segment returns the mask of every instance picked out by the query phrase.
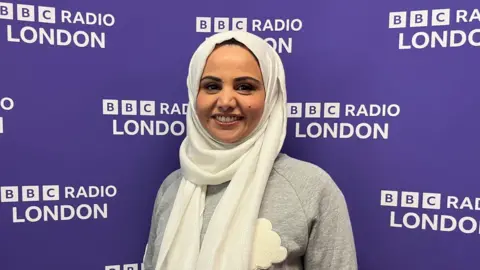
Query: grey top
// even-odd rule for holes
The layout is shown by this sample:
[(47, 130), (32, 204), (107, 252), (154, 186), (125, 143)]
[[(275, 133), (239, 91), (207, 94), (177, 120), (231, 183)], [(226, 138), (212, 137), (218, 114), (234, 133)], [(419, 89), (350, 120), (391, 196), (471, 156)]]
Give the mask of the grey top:
[[(285, 154), (279, 154), (275, 162), (266, 187), (260, 210), (259, 216), (268, 219), (272, 224), (272, 230), (279, 234), (282, 246), (286, 247), (288, 254), (286, 260), (281, 263), (272, 265), (268, 270), (357, 270), (357, 261), (355, 247), (349, 215), (344, 196), (332, 179), (325, 171), (313, 164), (290, 157)], [(158, 192), (154, 207), (149, 237), (144, 262), (145, 270), (154, 270), (167, 221), (170, 214), (182, 175), (180, 170), (176, 170), (168, 176), (162, 184)], [(227, 187), (229, 182), (215, 186), (208, 186), (207, 190), (202, 231), (201, 237), (202, 241), (209, 222), (220, 199)]]

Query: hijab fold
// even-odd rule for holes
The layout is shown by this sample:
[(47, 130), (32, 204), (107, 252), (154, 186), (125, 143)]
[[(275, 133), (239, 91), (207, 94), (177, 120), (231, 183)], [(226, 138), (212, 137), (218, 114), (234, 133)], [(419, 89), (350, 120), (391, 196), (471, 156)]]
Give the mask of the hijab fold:
[[(286, 91), (284, 69), (279, 56), (270, 45), (256, 35), (242, 31), (229, 31), (216, 34), (208, 38), (200, 45), (191, 58), (187, 80), (189, 103), (186, 117), (187, 133), (179, 150), (182, 178), (171, 213), (168, 220), (155, 266), (155, 270), (248, 270), (255, 269), (255, 263), (251, 262), (252, 246), (257, 218), (266, 185), (275, 160), (281, 149), (285, 138), (287, 118), (286, 111)], [(233, 145), (220, 142), (213, 138), (202, 126), (195, 110), (196, 99), (200, 81), (207, 58), (219, 43), (233, 38), (242, 43), (250, 49), (258, 60), (262, 73), (266, 94), (264, 112), (258, 125), (252, 133), (240, 142)], [(230, 182), (215, 210), (207, 228), (202, 244), (200, 242), (207, 185), (217, 185), (230, 181)]]

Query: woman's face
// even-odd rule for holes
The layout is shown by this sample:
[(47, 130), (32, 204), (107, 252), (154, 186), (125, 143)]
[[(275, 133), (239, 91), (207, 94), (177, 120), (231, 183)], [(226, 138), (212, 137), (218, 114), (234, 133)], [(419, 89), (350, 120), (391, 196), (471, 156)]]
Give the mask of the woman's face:
[(199, 86), (196, 107), (199, 119), (204, 128), (216, 139), (225, 143), (234, 143), (249, 135), (255, 128), (258, 124), (262, 116), (264, 108), (265, 92), (264, 85), (260, 68), (255, 58), (247, 49), (240, 46), (232, 45), (227, 45), (216, 48), (207, 59)]

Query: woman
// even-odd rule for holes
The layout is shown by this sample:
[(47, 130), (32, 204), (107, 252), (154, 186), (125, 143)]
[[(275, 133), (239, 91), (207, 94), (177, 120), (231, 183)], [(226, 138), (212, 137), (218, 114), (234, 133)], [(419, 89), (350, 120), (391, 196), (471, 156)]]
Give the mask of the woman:
[(163, 182), (158, 192), (154, 208), (150, 234), (144, 259), (145, 270), (189, 270), (316, 269), (357, 269), (355, 249), (349, 217), (343, 195), (326, 172), (314, 165), (280, 153), (286, 133), (286, 93), (284, 69), (280, 58), (270, 45), (260, 38), (247, 32), (237, 31), (215, 34), (201, 44), (191, 59), (187, 81), (189, 93), (189, 104), (187, 116), (187, 135), (179, 150), (181, 168), (170, 174)]

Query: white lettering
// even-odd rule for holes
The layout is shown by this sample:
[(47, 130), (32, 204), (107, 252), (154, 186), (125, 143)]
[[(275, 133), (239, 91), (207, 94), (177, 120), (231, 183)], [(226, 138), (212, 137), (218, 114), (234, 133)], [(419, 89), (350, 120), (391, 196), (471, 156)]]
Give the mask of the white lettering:
[(20, 42), (20, 39), (18, 38), (14, 38), (12, 35), (12, 27), (11, 25), (7, 25), (7, 41), (10, 42)]
[[(39, 221), (42, 217), (42, 212), (40, 208), (36, 206), (30, 206), (32, 207), (28, 207), (25, 214), (26, 218), (27, 221), (31, 222), (35, 222)], [(32, 212), (35, 212), (33, 215)]]
[(306, 138), (306, 134), (304, 134), (300, 133), (300, 123), (296, 122), (298, 123), (295, 123), (295, 137), (298, 138)]
[(176, 103), (174, 103), (172, 109), (171, 114), (175, 114), (180, 115), (181, 113), (179, 105)]
[(303, 23), (299, 18), (291, 20), (289, 19), (274, 19), (273, 21), (269, 19), (264, 20), (264, 21), (257, 19), (252, 20), (252, 31), (264, 32), (267, 31), (277, 32), (286, 31), (284, 32), (293, 31), (299, 31), (303, 28)]
[(401, 224), (395, 223), (395, 213), (396, 212), (392, 211), (390, 213), (390, 226), (392, 227), (401, 228), (402, 226)]
[[(459, 226), (460, 231), (467, 234), (470, 234), (476, 231), (478, 227), (478, 224), (476, 220), (471, 217), (465, 217), (461, 218), (458, 224)], [(471, 223), (471, 224), (470, 228), (466, 228), (465, 223), (467, 221)]]
[(104, 219), (108, 219), (108, 206), (106, 203), (102, 205), (94, 204), (93, 205), (83, 204), (75, 207), (70, 205), (60, 205), (47, 206), (47, 205), (40, 207), (36, 206), (32, 206), (28, 207), (25, 211), (25, 218), (18, 218), (18, 211), (17, 207), (13, 207), (13, 223), (20, 223), (29, 222), (33, 223), (42, 220), (46, 222), (51, 221), (60, 221), (71, 220), (75, 218), (82, 220), (93, 219), (97, 219), (100, 217)]
[[(441, 226), (440, 230), (443, 231), (450, 232), (454, 230), (456, 228), (457, 222), (455, 218), (451, 216), (447, 215), (441, 215)], [(447, 226), (447, 221), (448, 219), (451, 223), (450, 227)]]
[(433, 218), (433, 222), (432, 219), (426, 214), (422, 214), (422, 218), (421, 220), (422, 226), (422, 230), (426, 230), (427, 228), (427, 222), (430, 227), (431, 230), (438, 230), (438, 215), (434, 215)]
[(8, 97), (3, 97), (5, 98), (0, 99), (0, 110), (8, 111), (12, 110), (14, 106), (14, 100)]
[(461, 202), (460, 206), (458, 206), (459, 198), (454, 196), (448, 196), (447, 199), (447, 209), (452, 209), (450, 208), (463, 210), (464, 209), (473, 210), (477, 211), (480, 210), (480, 198), (476, 198), (472, 199), (468, 197), (463, 198), (462, 202)]
[(283, 53), (284, 51), (288, 53), (292, 53), (293, 48), (292, 43), (293, 42), (292, 38), (288, 38), (286, 42), (284, 38), (278, 38), (278, 40), (276, 40), (273, 38), (265, 38), (265, 41), (275, 50), (279, 53)]
[(463, 46), (467, 44), (474, 47), (480, 47), (480, 29), (474, 29), (468, 32), (460, 30), (445, 30), (440, 32), (434, 31), (428, 33), (426, 32), (418, 32), (413, 34), (408, 45), (405, 45), (405, 38), (404, 33), (399, 33), (399, 49), (411, 49), (412, 47), (416, 49), (424, 49), (428, 47), (433, 48), (438, 48), (436, 47), (445, 48), (449, 47), (452, 48), (459, 47)]
[(389, 123), (382, 124), (376, 123), (372, 124), (367, 123), (360, 123), (355, 125), (355, 126), (349, 123), (321, 123), (313, 122), (308, 124), (306, 128), (302, 128), (301, 124), (297, 122), (295, 126), (295, 130), (296, 138), (350, 138), (354, 137), (362, 139), (388, 139), (389, 135)]
[[(61, 220), (69, 220), (73, 219), (75, 215), (75, 211), (73, 207), (69, 205), (63, 205), (60, 207), (61, 213)], [(67, 208), (69, 211), (70, 215), (67, 216), (66, 213)], [(57, 211), (59, 210), (57, 209), (56, 209)]]
[(457, 10), (456, 17), (456, 22), (459, 23), (470, 23), (475, 21), (480, 22), (480, 10), (475, 8), (467, 19), (468, 13), (468, 11), (466, 10)]
[(409, 45), (405, 45), (404, 42), (404, 35), (403, 33), (399, 33), (399, 49), (402, 50), (407, 49), (411, 49), (411, 46)]
[(474, 210), (473, 205), (471, 201), (468, 197), (465, 197), (460, 206), (460, 209), (469, 208), (467, 209)]
[(21, 42), (29, 44), (37, 43), (40, 44), (46, 44), (54, 46), (75, 46), (81, 48), (89, 47), (94, 48), (106, 48), (106, 40), (105, 33), (98, 34), (94, 32), (88, 33), (84, 31), (69, 32), (68, 30), (60, 29), (51, 29), (39, 28), (37, 29), (30, 26), (22, 27), (19, 32), (19, 37), (14, 37), (12, 26), (8, 24), (7, 29), (7, 41), (12, 42)]
[(113, 120), (113, 135), (122, 135), (126, 134), (131, 136), (138, 135), (149, 135), (164, 136), (170, 133), (175, 136), (182, 136), (185, 132), (185, 124), (180, 121), (174, 121), (170, 123), (165, 121), (157, 120), (158, 121), (150, 120), (143, 120), (139, 121), (133, 120), (127, 120), (123, 125), (123, 129), (119, 131), (118, 126), (117, 120)]
[(160, 107), (159, 105), (160, 110), (160, 114), (171, 115), (187, 115), (188, 103), (182, 104), (181, 109), (180, 108), (180, 104), (176, 103), (173, 104), (171, 110), (170, 108), (170, 104), (166, 103), (160, 103)]
[[(397, 222), (396, 215), (395, 211), (390, 211), (390, 227), (400, 228), (417, 229), (421, 226), (421, 230), (430, 230), (435, 231), (448, 232), (459, 231), (465, 234), (471, 234), (475, 232), (480, 233), (479, 221), (472, 217), (466, 216), (459, 218), (454, 217), (449, 215), (441, 215), (435, 214), (431, 215), (423, 213), (421, 216), (419, 214), (411, 212), (409, 213), (405, 213), (401, 219), (401, 223)], [(439, 226), (439, 222), (440, 224), (440, 229)]]
[(85, 24), (85, 22), (81, 13), (79, 12), (78, 11), (75, 15), (73, 22), (73, 24), (79, 23), (81, 24)]
[(80, 24), (87, 25), (94, 25), (112, 27), (115, 23), (115, 17), (111, 14), (106, 14), (104, 15), (100, 13), (96, 14), (95, 13), (87, 12), (84, 14), (80, 12), (75, 12), (74, 18), (72, 22), (71, 19), (70, 19), (72, 15), (69, 11), (62, 11), (61, 14), (61, 19), (62, 23)]
[(12, 212), (13, 218), (13, 223), (24, 223), (25, 221), (25, 219), (20, 218), (19, 220), (18, 216), (17, 207), (13, 207), (12, 210), (13, 214)]
[(69, 11), (63, 10), (61, 12), (61, 22), (64, 23), (69, 22), (67, 23), (72, 23), (70, 19), (71, 15), (71, 13)]
[(352, 104), (346, 104), (345, 107), (345, 116), (361, 116), (376, 117), (380, 116), (385, 117), (385, 116), (394, 117), (398, 116), (400, 113), (400, 106), (397, 104), (380, 104), (382, 105), (376, 104), (371, 104), (367, 105), (363, 104), (359, 105), (358, 107)]
[(458, 209), (458, 208), (457, 204), (459, 200), (457, 197), (452, 196), (448, 196), (447, 199), (447, 208), (449, 209), (453, 207), (454, 209)]
[[(406, 213), (403, 217), (403, 224), (406, 228), (410, 229), (414, 229), (418, 227), (420, 224), (420, 217), (415, 213)], [(409, 222), (409, 218), (412, 217), (413, 219), (413, 223)]]
[(78, 199), (79, 198), (95, 198), (114, 197), (117, 193), (117, 189), (114, 185), (110, 185), (106, 187), (104, 186), (91, 186), (85, 187), (81, 186), (77, 189), (75, 191), (75, 188), (71, 187), (66, 187), (65, 190), (66, 198)]
[(72, 187), (65, 187), (65, 197), (66, 199), (71, 198), (75, 198), (75, 195), (73, 194), (74, 192), (74, 188)]

